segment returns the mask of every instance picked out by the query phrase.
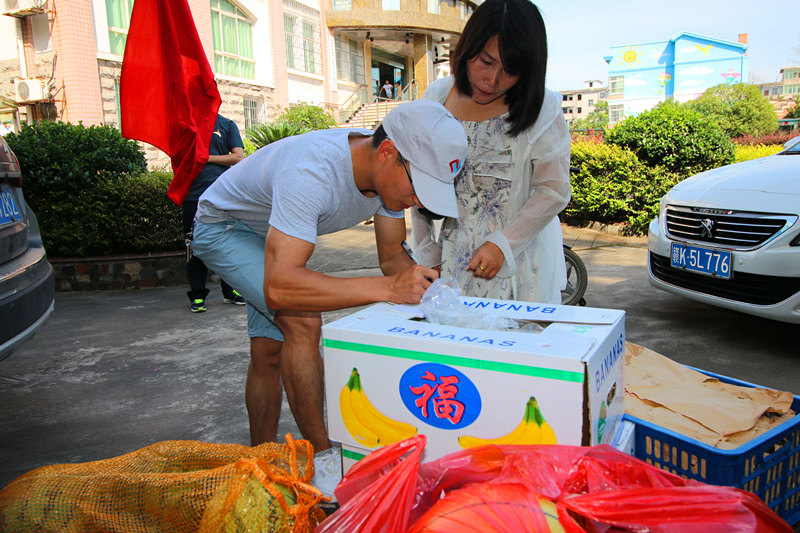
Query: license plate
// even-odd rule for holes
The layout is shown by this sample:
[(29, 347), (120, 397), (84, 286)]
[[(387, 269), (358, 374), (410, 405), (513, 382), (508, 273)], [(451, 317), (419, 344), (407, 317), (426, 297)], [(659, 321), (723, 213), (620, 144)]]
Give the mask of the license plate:
[(671, 266), (677, 268), (721, 278), (728, 279), (731, 277), (731, 252), (726, 251), (693, 246), (676, 243), (671, 243)]
[(19, 221), (21, 219), (21, 215), (17, 206), (14, 196), (9, 187), (5, 186), (0, 188), (0, 226)]

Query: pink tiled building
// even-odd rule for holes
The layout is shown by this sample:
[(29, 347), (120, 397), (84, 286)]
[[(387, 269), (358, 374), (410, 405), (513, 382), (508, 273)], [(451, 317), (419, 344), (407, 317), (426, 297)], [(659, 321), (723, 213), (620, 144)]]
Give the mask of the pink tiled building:
[[(330, 109), (340, 123), (377, 99), (379, 88), (387, 78), (400, 87), (393, 99), (414, 99), (433, 79), (448, 73), (448, 55), (477, 2), (466, 0), (188, 0), (193, 18), (222, 95), (220, 113), (236, 121), (241, 130), (268, 120), (281, 109), (300, 101)], [(134, 0), (2, 0), (0, 22), (0, 121), (5, 131), (16, 131), (25, 123), (43, 119), (119, 126), (119, 79), (127, 31)], [(157, 149), (146, 147), (150, 164), (165, 164), (167, 160)]]

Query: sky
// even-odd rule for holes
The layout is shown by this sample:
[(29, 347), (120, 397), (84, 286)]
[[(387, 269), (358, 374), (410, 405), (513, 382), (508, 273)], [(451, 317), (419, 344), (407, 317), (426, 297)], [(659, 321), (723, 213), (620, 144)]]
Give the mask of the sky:
[(733, 0), (675, 0), (657, 3), (650, 0), (572, 0), (533, 0), (542, 13), (548, 34), (548, 62), (547, 87), (556, 91), (580, 89), (584, 87), (583, 80), (598, 79), (607, 84), (609, 66), (603, 58), (611, 54), (611, 46), (634, 44), (668, 40), (677, 33), (688, 32), (737, 43), (739, 34), (748, 33), (749, 83), (767, 83), (779, 79), (780, 69), (800, 64), (800, 57), (793, 57), (792, 47), (800, 47), (800, 17), (796, 9), (787, 7), (793, 2), (788, 2), (777, 8), (763, 8), (753, 1)]

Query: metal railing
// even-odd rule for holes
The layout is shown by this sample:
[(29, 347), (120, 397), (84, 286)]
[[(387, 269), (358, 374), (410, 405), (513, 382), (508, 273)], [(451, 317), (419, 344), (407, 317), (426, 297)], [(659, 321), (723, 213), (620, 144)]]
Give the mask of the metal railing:
[(343, 124), (353, 116), (358, 110), (362, 106), (369, 100), (369, 86), (362, 84), (360, 84), (358, 89), (342, 104), (339, 109), (338, 123)]
[(349, 123), (350, 127), (359, 127), (371, 129), (378, 123), (380, 123), (385, 115), (396, 105), (395, 100), (384, 97), (375, 97), (370, 103), (359, 110), (357, 119)]
[[(369, 97), (367, 85), (362, 85), (340, 106), (338, 123), (341, 125), (354, 118), (359, 113), (359, 119), (352, 122), (348, 125), (355, 127), (363, 127), (372, 128), (375, 122), (380, 122), (383, 118), (394, 106), (389, 103), (404, 102), (414, 100), (418, 98), (416, 83), (412, 81), (401, 90), (397, 98), (390, 98), (379, 96), (374, 97), (367, 105), (366, 101)], [(371, 118), (374, 110), (375, 121)]]

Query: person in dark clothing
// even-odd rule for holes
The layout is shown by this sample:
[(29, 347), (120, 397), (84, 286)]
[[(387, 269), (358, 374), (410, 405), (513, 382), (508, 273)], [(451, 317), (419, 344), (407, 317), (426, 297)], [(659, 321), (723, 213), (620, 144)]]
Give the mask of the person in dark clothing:
[[(200, 196), (225, 170), (244, 159), (243, 144), (238, 127), (234, 122), (218, 114), (210, 142), (209, 160), (192, 183), (186, 199), (182, 205), (182, 219), (184, 232), (188, 238), (191, 234)], [(191, 303), (190, 310), (194, 313), (206, 311), (205, 300), (210, 291), (206, 287), (208, 269), (201, 259), (192, 255), (187, 264), (187, 272), (191, 289), (187, 293)], [(221, 279), (221, 286), (224, 303), (244, 305), (246, 300), (231, 286)]]

